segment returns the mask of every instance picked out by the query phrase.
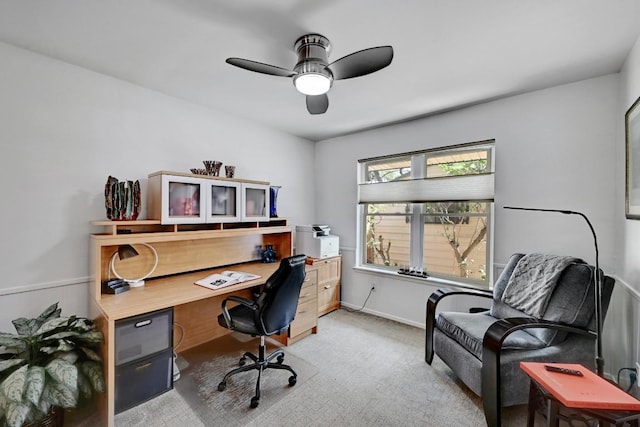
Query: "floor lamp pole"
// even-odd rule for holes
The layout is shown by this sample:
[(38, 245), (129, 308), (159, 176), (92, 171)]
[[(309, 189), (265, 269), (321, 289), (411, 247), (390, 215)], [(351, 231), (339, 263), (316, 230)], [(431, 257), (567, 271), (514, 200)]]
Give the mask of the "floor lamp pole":
[(592, 225), (587, 216), (580, 212), (565, 210), (515, 207), (503, 207), (506, 209), (532, 211), (549, 212), (553, 212), (571, 215), (580, 215), (587, 223), (593, 236), (595, 249), (595, 269), (594, 280), (595, 298), (596, 332), (596, 364), (597, 374), (602, 377), (604, 376), (604, 362), (601, 337), (602, 333), (602, 300), (601, 296), (602, 290), (602, 273), (599, 267), (599, 253), (596, 233)]

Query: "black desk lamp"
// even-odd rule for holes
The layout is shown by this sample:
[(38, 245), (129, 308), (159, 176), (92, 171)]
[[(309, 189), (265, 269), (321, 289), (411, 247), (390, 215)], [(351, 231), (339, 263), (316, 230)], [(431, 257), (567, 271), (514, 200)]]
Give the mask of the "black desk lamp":
[(602, 349), (602, 342), (601, 338), (602, 330), (601, 316), (602, 310), (602, 303), (601, 299), (602, 287), (602, 273), (599, 268), (599, 254), (596, 234), (592, 225), (587, 216), (582, 213), (568, 210), (548, 209), (535, 208), (507, 207), (503, 207), (507, 209), (531, 211), (552, 212), (560, 213), (570, 215), (580, 215), (587, 223), (593, 236), (595, 248), (595, 273), (594, 278), (596, 322), (596, 348), (597, 352), (596, 357), (596, 362), (597, 374), (602, 377), (604, 377), (603, 366), (604, 368), (604, 361)]

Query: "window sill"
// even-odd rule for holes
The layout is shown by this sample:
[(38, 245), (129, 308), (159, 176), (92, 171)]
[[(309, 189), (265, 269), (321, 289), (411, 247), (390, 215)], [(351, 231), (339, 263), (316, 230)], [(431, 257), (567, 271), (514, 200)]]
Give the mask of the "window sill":
[(488, 286), (465, 283), (453, 280), (429, 276), (429, 277), (424, 278), (401, 274), (395, 271), (386, 269), (367, 266), (354, 266), (353, 269), (357, 271), (395, 278), (400, 280), (404, 280), (424, 284), (432, 284), (440, 287), (444, 286), (449, 287), (470, 289), (489, 290)]

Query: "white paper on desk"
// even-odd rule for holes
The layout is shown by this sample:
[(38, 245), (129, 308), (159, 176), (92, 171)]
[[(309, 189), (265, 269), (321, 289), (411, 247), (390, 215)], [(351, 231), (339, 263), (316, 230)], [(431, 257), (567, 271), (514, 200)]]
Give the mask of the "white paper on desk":
[(221, 273), (216, 273), (208, 276), (195, 282), (195, 284), (212, 289), (217, 289), (239, 283), (260, 278), (261, 276), (249, 273), (229, 271), (225, 271)]

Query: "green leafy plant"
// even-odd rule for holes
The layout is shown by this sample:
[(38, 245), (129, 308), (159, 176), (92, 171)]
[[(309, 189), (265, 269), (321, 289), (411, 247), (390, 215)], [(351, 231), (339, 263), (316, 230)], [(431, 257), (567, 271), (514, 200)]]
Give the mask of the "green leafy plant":
[(102, 360), (98, 353), (99, 346), (104, 341), (102, 333), (95, 328), (91, 320), (75, 316), (61, 317), (61, 311), (55, 302), (35, 319), (20, 318), (12, 321), (17, 333), (0, 333), (0, 425), (19, 427), (25, 423), (39, 420), (46, 416), (53, 406), (65, 408), (77, 407), (80, 402), (91, 397), (93, 391), (104, 392), (105, 388), (102, 366)]

